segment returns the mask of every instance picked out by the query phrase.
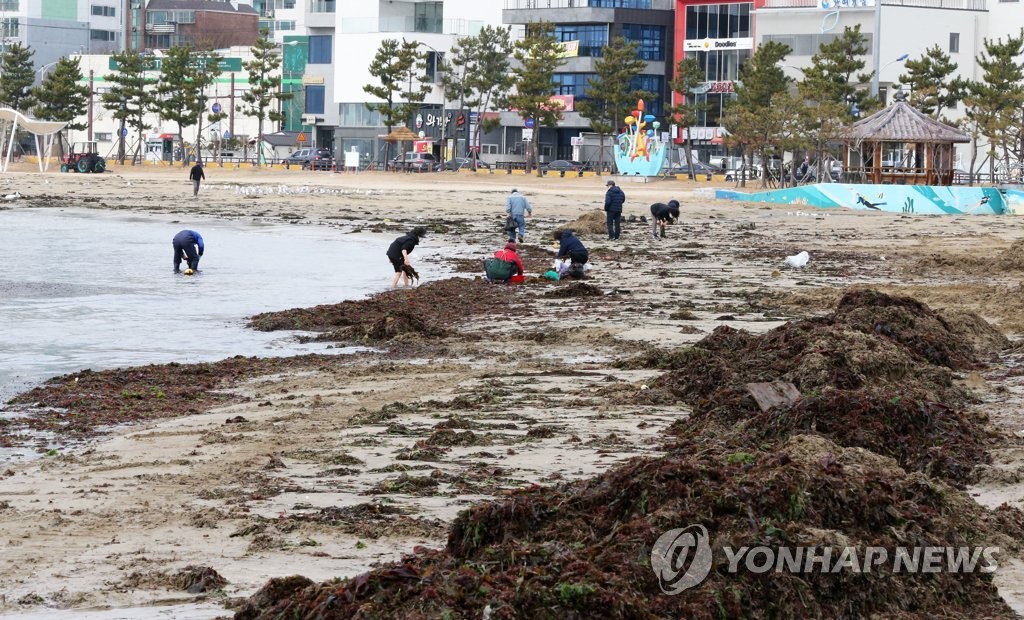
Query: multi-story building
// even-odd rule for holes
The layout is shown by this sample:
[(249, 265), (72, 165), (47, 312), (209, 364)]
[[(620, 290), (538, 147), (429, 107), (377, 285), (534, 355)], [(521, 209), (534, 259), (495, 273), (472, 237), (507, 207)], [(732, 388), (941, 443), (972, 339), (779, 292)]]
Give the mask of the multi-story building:
[(123, 43), (124, 21), (124, 0), (0, 0), (0, 33), (3, 47), (16, 42), (32, 48), (35, 53), (33, 60), (40, 73), (63, 56), (86, 53), (102, 53), (119, 50)]
[[(210, 49), (215, 49), (252, 44), (258, 36), (259, 15), (250, 3), (243, 3), (236, 0), (151, 0), (138, 10), (138, 20), (132, 27), (137, 29), (139, 23), (144, 23), (145, 35), (140, 49), (164, 49), (175, 46), (187, 45)], [(133, 30), (133, 44), (137, 30)]]
[[(381, 135), (386, 132), (378, 114), (369, 110), (366, 104), (378, 102), (363, 90), (363, 86), (375, 82), (368, 70), (382, 42), (387, 39), (416, 41), (427, 56), (427, 82), (432, 88), (418, 114), (409, 120), (410, 128), (435, 140), (434, 155), (441, 154), (440, 136), (444, 134), (448, 155), (465, 152), (465, 137), (473, 122), (453, 108), (454, 102), (446, 101), (439, 86), (438, 60), (455, 44), (458, 37), (476, 34), (484, 25), (501, 25), (500, 6), (498, 2), (471, 0), (370, 0), (366, 2), (339, 2), (314, 0), (304, 20), (309, 42), (293, 47), (306, 53), (303, 95), (303, 121), (306, 127), (314, 127), (318, 144), (333, 143), (336, 152), (358, 149), (363, 157), (378, 161), (382, 160), (384, 151)], [(285, 44), (286, 61), (291, 46)]]
[[(577, 52), (556, 69), (553, 94), (558, 96), (566, 111), (557, 129), (541, 128), (533, 134), (539, 142), (538, 151), (542, 159), (570, 159), (573, 151), (571, 138), (590, 130), (590, 123), (576, 111), (576, 102), (587, 98), (588, 80), (596, 78), (595, 64), (601, 56), (603, 47), (618, 35), (639, 44), (638, 54), (648, 64), (632, 84), (635, 88), (653, 93), (655, 97), (645, 103), (648, 112), (661, 117), (668, 95), (667, 84), (671, 77), (673, 64), (673, 11), (676, 0), (507, 0), (503, 14), (504, 23), (524, 27), (536, 21), (546, 21), (554, 24), (556, 38)], [(524, 121), (515, 114), (502, 114), (505, 130), (500, 138), (506, 152), (517, 153)]]

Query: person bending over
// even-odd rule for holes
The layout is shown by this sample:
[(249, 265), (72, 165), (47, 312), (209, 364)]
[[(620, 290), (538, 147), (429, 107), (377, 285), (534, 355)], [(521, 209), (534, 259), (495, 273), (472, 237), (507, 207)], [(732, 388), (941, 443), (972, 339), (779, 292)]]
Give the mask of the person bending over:
[(391, 243), (387, 252), (387, 256), (394, 269), (394, 276), (392, 284), (392, 288), (396, 288), (401, 277), (405, 286), (411, 286), (410, 279), (408, 272), (403, 267), (408, 265), (411, 266), (409, 256), (427, 232), (425, 227), (415, 227), (408, 233), (398, 238)]
[(675, 200), (670, 200), (667, 204), (661, 203), (653, 203), (650, 208), (652, 216), (652, 236), (657, 240), (659, 229), (661, 238), (665, 238), (666, 225), (674, 223), (680, 217), (679, 203)]
[(553, 238), (559, 242), (559, 249), (556, 256), (557, 259), (563, 260), (567, 258), (570, 260), (570, 267), (568, 273), (569, 277), (579, 278), (583, 277), (585, 266), (589, 259), (588, 251), (583, 244), (574, 234), (572, 230), (568, 229), (554, 231)]
[(175, 274), (180, 272), (180, 264), (184, 258), (187, 262), (187, 269), (194, 271), (198, 271), (198, 266), (199, 258), (203, 256), (204, 250), (204, 240), (198, 232), (190, 230), (182, 230), (173, 237), (172, 242), (174, 253), (173, 265)]

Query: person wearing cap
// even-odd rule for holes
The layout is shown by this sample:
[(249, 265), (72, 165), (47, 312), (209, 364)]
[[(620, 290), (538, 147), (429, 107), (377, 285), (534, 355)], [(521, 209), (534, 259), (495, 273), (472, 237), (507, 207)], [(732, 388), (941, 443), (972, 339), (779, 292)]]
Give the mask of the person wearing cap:
[(665, 238), (666, 225), (674, 223), (680, 217), (679, 202), (675, 200), (670, 200), (667, 204), (663, 203), (653, 203), (650, 208), (652, 216), (652, 237), (658, 239), (658, 231), (660, 226), (661, 238)]
[(503, 249), (495, 252), (493, 259), (484, 260), (485, 274), (489, 281), (508, 282), (514, 275), (523, 276), (524, 272), (523, 263), (517, 252), (517, 244), (511, 241), (506, 243)]
[(198, 266), (199, 258), (203, 256), (204, 250), (204, 242), (202, 237), (198, 232), (190, 230), (182, 230), (173, 237), (172, 242), (174, 252), (173, 267), (174, 273), (180, 273), (180, 265), (183, 259), (187, 259), (187, 269), (194, 271), (198, 270)]
[(625, 194), (616, 184), (614, 180), (608, 180), (606, 184), (608, 188), (606, 192), (605, 199), (604, 209), (607, 215), (607, 228), (609, 240), (618, 240), (621, 232), (621, 219), (623, 206), (625, 199)]
[(387, 252), (387, 256), (394, 269), (394, 276), (392, 284), (392, 288), (397, 288), (400, 277), (404, 279), (404, 286), (411, 286), (409, 275), (402, 267), (406, 265), (410, 265), (409, 256), (422, 238), (426, 235), (427, 231), (425, 227), (420, 226), (414, 228), (408, 233), (396, 239), (389, 247)]
[(509, 219), (508, 241), (512, 242), (516, 241), (516, 232), (518, 229), (518, 240), (521, 244), (524, 240), (526, 223), (526, 217), (532, 217), (532, 208), (526, 198), (518, 193), (517, 189), (513, 188), (506, 200), (505, 211)]

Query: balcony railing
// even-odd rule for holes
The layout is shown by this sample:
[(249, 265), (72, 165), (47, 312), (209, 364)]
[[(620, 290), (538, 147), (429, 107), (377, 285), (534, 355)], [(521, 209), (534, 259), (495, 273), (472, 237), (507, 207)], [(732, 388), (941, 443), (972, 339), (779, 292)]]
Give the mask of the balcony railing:
[(485, 22), (476, 20), (468, 20), (459, 18), (439, 20), (417, 19), (413, 17), (397, 17), (393, 18), (349, 18), (341, 20), (340, 31), (344, 33), (373, 33), (377, 32), (386, 33), (396, 32), (453, 34), (459, 36), (473, 36), (479, 33)]
[(336, 0), (312, 0), (310, 4), (310, 12), (315, 13), (336, 13)]
[(555, 8), (616, 8), (639, 9), (652, 9), (652, 0), (505, 0), (504, 9), (532, 9)]
[[(928, 8), (952, 10), (961, 10), (982, 11), (986, 10), (986, 0), (881, 0), (882, 6), (896, 6), (920, 8)], [(763, 9), (803, 8), (817, 8), (820, 0), (765, 0)], [(874, 7), (856, 7), (863, 11), (871, 11)], [(526, 1), (530, 0), (506, 0), (507, 2)], [(843, 11), (856, 10), (853, 8), (844, 8)], [(543, 0), (532, 0), (538, 2)]]

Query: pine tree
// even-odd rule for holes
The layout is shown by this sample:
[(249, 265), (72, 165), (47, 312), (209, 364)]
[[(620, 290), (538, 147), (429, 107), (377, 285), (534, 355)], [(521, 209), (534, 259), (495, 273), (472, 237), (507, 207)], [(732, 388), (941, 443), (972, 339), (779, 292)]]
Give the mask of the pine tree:
[[(414, 114), (430, 89), (425, 83), (425, 59), (417, 50), (417, 41), (399, 41), (395, 39), (385, 39), (381, 43), (369, 68), (369, 73), (378, 80), (378, 84), (367, 84), (363, 86), (363, 91), (381, 100), (381, 103), (366, 103), (367, 108), (373, 111), (377, 111), (389, 134), (396, 125), (407, 122)], [(390, 142), (385, 148), (385, 161), (390, 161)], [(414, 89), (413, 80), (419, 81), (419, 87)]]
[[(787, 94), (790, 80), (783, 72), (781, 65), (791, 50), (786, 44), (770, 41), (761, 44), (741, 70), (739, 83), (736, 88), (737, 98), (727, 106), (721, 125), (729, 132), (725, 143), (731, 147), (738, 147), (745, 156), (757, 153), (761, 157), (762, 173), (762, 186), (767, 183), (769, 156), (782, 150), (795, 139), (794, 110), (799, 104)], [(744, 175), (739, 175), (743, 184), (745, 179)]]
[[(1024, 123), (1021, 112), (1024, 107), (1024, 64), (1017, 60), (1024, 52), (1024, 30), (1017, 36), (994, 40), (984, 39), (984, 50), (976, 60), (983, 73), (982, 80), (970, 83), (969, 94), (965, 100), (969, 121), (976, 123), (978, 132), (989, 140), (990, 171), (995, 172), (995, 159), (1001, 155), (1005, 166), (1009, 172), (1011, 157), (1019, 161), (1024, 153), (1021, 144), (1021, 128)], [(972, 175), (977, 153), (972, 156)]]
[[(111, 57), (118, 66), (118, 71), (108, 77), (111, 85), (101, 98), (104, 107), (112, 111), (112, 116), (135, 130), (137, 134), (137, 144), (132, 160), (133, 166), (137, 162), (141, 162), (142, 149), (144, 144), (144, 131), (149, 127), (145, 122), (145, 115), (152, 107), (153, 97), (152, 86), (153, 80), (145, 75), (150, 63), (148, 58), (139, 52), (130, 50), (113, 54)], [(124, 153), (120, 152), (119, 157), (123, 166), (124, 160)]]
[(943, 110), (955, 108), (966, 94), (967, 81), (960, 78), (951, 78), (959, 67), (937, 44), (924, 52), (919, 59), (912, 59), (905, 62), (906, 74), (900, 75), (899, 81), (910, 88), (910, 103), (919, 110), (937, 120), (941, 118)]
[[(153, 108), (162, 118), (177, 123), (180, 144), (184, 154), (184, 127), (197, 127), (194, 155), (198, 160), (201, 156), (200, 145), (202, 135), (202, 121), (208, 99), (206, 92), (220, 73), (220, 56), (212, 52), (198, 52), (188, 47), (172, 47), (167, 50), (162, 62), (160, 76), (156, 86), (156, 97)], [(182, 166), (186, 166), (189, 158), (182, 156)]]
[(87, 128), (85, 122), (74, 122), (79, 118), (86, 116), (90, 91), (87, 85), (81, 84), (83, 77), (80, 67), (80, 61), (76, 58), (62, 57), (47, 75), (40, 86), (33, 89), (32, 95), (37, 102), (31, 113), (40, 120), (66, 122), (66, 129), (83, 130)]
[(35, 72), (32, 59), (34, 52), (31, 48), (23, 46), (19, 43), (12, 43), (0, 57), (0, 107), (8, 107), (21, 112), (27, 112), (35, 104), (32, 90), (35, 78)]
[(631, 84), (634, 78), (642, 73), (647, 63), (637, 55), (638, 46), (637, 42), (627, 42), (624, 37), (618, 36), (602, 49), (602, 56), (594, 62), (596, 78), (589, 78), (585, 97), (578, 102), (578, 111), (590, 121), (591, 129), (600, 135), (600, 143), (598, 176), (604, 168), (605, 154), (605, 139), (608, 134), (616, 131), (621, 125), (625, 116), (635, 108), (639, 99), (649, 100), (655, 97), (653, 93), (633, 88)]
[(248, 74), (250, 89), (244, 93), (241, 98), (244, 104), (242, 113), (257, 120), (257, 146), (258, 152), (256, 160), (257, 168), (264, 162), (263, 145), (264, 125), (266, 121), (277, 122), (283, 120), (283, 114), (278, 112), (276, 102), (289, 99), (293, 94), (281, 92), (281, 76), (279, 71), (282, 60), (275, 43), (269, 36), (269, 29), (260, 29), (259, 36), (251, 48), (252, 59), (242, 63), (243, 68)]
[(689, 128), (696, 126), (698, 122), (699, 114), (704, 111), (704, 106), (697, 104), (694, 93), (705, 81), (706, 74), (701, 68), (697, 59), (692, 56), (686, 56), (676, 65), (673, 78), (669, 85), (672, 91), (680, 94), (683, 98), (678, 104), (669, 107), (667, 111), (674, 119), (675, 125), (687, 128), (687, 137), (685, 149), (688, 171), (688, 179), (694, 180), (692, 149), (692, 138)]
[[(513, 56), (519, 64), (512, 70), (515, 77), (515, 93), (508, 98), (509, 106), (518, 110), (523, 119), (533, 119), (536, 129), (535, 137), (530, 143), (530, 155), (527, 159), (527, 174), (531, 169), (532, 164), (537, 161), (537, 145), (541, 127), (555, 127), (562, 116), (562, 107), (551, 103), (554, 73), (563, 61), (562, 56), (562, 47), (553, 35), (554, 27), (548, 22), (535, 22), (530, 24), (525, 38), (515, 43)], [(542, 174), (538, 166), (538, 177)]]
[[(820, 46), (819, 51), (811, 57), (811, 66), (804, 71), (804, 78), (800, 85), (799, 92), (805, 98), (814, 103), (844, 103), (851, 96), (860, 109), (866, 111), (877, 107), (877, 103), (862, 86), (870, 82), (873, 72), (857, 74), (866, 67), (864, 58), (869, 52), (865, 36), (860, 32), (860, 23), (853, 27), (846, 26), (841, 35), (831, 42)], [(856, 73), (857, 83), (851, 82)]]
[[(513, 83), (513, 77), (510, 70), (513, 47), (511, 39), (511, 27), (497, 27), (485, 26), (477, 35), (467, 76), (469, 90), (465, 102), (478, 118), (471, 144), (479, 146), (481, 132), (490, 131), (500, 126), (500, 118), (485, 118), (484, 112), (496, 108), (501, 109), (506, 107), (507, 99)], [(472, 151), (471, 157), (475, 171), (478, 152)]]

